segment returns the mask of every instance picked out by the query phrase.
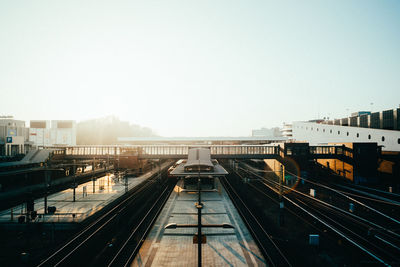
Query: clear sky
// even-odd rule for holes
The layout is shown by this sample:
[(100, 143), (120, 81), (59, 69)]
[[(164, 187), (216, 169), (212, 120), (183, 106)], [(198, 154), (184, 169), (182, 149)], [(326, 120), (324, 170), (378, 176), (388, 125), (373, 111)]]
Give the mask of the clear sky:
[(400, 1), (368, 0), (302, 1), (234, 1), (230, 0), (132, 1), (94, 1), (74, 0), (62, 1), (0, 0), (0, 115), (13, 115), (17, 119), (74, 119), (78, 121), (113, 114), (124, 120), (152, 128), (159, 134), (165, 136), (248, 136), (254, 128), (280, 126), (285, 122), (313, 119), (319, 116), (341, 117), (358, 110), (381, 110), (399, 107), (400, 101)]

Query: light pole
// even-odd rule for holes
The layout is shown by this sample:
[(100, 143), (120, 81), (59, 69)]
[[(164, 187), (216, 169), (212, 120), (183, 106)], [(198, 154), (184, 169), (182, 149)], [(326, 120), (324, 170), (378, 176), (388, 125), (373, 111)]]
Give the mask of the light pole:
[(198, 172), (198, 203), (196, 203), (196, 207), (198, 211), (198, 255), (198, 266), (200, 267), (203, 265), (201, 264), (202, 258), (202, 249), (201, 245), (202, 241), (202, 230), (201, 228), (202, 224), (201, 220), (202, 210), (203, 205), (201, 202), (201, 187), (200, 168), (200, 161), (199, 159)]
[[(200, 163), (199, 159), (198, 172), (196, 176), (195, 170), (189, 175), (185, 177), (190, 178), (198, 178), (197, 183), (197, 190), (183, 190), (182, 192), (198, 192), (198, 202), (195, 203), (195, 207), (197, 208), (197, 213), (198, 217), (197, 224), (182, 224), (170, 223), (166, 225), (164, 229), (188, 228), (197, 228), (197, 235), (194, 235), (193, 240), (193, 244), (197, 243), (198, 247), (198, 266), (201, 267), (202, 265), (202, 241), (206, 242), (206, 236), (202, 234), (202, 228), (206, 227), (207, 228), (215, 228), (232, 229), (235, 227), (229, 223), (215, 224), (202, 224), (202, 209), (204, 205), (201, 201), (201, 192), (217, 192), (215, 189), (211, 190), (202, 190), (201, 182)], [(206, 173), (208, 177), (211, 174)], [(212, 175), (215, 179), (216, 175)], [(173, 174), (176, 175), (178, 174)]]

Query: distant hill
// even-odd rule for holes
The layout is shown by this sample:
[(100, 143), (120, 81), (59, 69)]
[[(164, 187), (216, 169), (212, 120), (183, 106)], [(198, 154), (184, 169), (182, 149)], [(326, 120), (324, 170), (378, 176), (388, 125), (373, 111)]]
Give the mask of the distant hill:
[(126, 121), (122, 121), (118, 118), (114, 116), (109, 116), (107, 117), (83, 121), (77, 124), (77, 145), (109, 145), (117, 143), (117, 137), (147, 137), (158, 136), (149, 128), (140, 126), (135, 124), (131, 124)]

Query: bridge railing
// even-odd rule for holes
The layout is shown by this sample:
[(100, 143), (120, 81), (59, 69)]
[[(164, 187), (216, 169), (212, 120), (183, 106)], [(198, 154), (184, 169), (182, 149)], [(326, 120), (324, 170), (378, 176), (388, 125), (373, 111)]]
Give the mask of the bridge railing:
[(183, 145), (173, 146), (169, 145), (161, 146), (152, 146), (139, 146), (141, 155), (181, 155), (185, 156), (188, 154), (189, 148), (194, 147), (201, 147), (210, 148), (211, 152), (211, 155), (253, 155), (251, 154), (264, 155), (279, 154), (279, 151), (276, 146), (269, 146), (257, 145), (249, 146), (237, 145), (239, 146), (231, 145), (221, 145), (203, 146), (189, 146)]
[(278, 147), (276, 146), (253, 145), (249, 146), (240, 146), (242, 145), (234, 146), (230, 145), (232, 146), (226, 145), (228, 146), (212, 146), (210, 147), (211, 151), (211, 155), (277, 155), (279, 154)]
[(315, 154), (330, 155), (334, 155), (336, 154), (335, 149), (337, 147), (333, 146), (309, 146), (310, 154)]
[(353, 157), (353, 151), (352, 149), (345, 146), (310, 146), (309, 148), (310, 150), (310, 154), (327, 155), (342, 155), (351, 158)]
[(181, 145), (142, 145), (140, 146), (68, 146), (62, 148), (58, 147), (58, 153), (62, 153), (71, 156), (78, 155), (92, 156), (101, 155), (127, 155), (125, 154), (134, 155), (179, 155), (186, 156), (190, 147), (203, 147), (210, 148), (212, 155), (279, 155), (283, 153), (283, 151), (279, 146), (267, 145), (214, 145), (210, 146), (202, 145), (204, 146)]
[(188, 153), (189, 146), (174, 146), (166, 145), (162, 146), (158, 145), (150, 145), (146, 146), (137, 146), (138, 148), (139, 153), (143, 155), (187, 155)]
[(89, 155), (87, 156), (94, 155), (92, 156), (101, 155), (118, 155), (122, 152), (120, 147), (112, 146), (75, 146), (73, 147), (66, 147), (66, 155)]
[(336, 147), (337, 151), (337, 155), (338, 154), (351, 158), (353, 158), (353, 149), (349, 148), (345, 146), (340, 146), (342, 147)]
[[(166, 157), (170, 155), (176, 157), (182, 156), (182, 158), (187, 156), (189, 148), (194, 147), (201, 147), (210, 148), (211, 152), (211, 155), (249, 155), (247, 156), (256, 155), (261, 156), (265, 155), (285, 157), (287, 155), (306, 155), (307, 151), (300, 150), (295, 148), (287, 149), (287, 151), (279, 145), (202, 145), (198, 146), (188, 145), (150, 145), (128, 146), (117, 146), (113, 145), (103, 146), (88, 146), (49, 147), (46, 148), (54, 149), (54, 154), (63, 154), (67, 156), (82, 156), (89, 157), (108, 156), (113, 157), (121, 155), (131, 155), (145, 157), (153, 157), (162, 156)], [(320, 145), (318, 146), (309, 146), (309, 154), (318, 157), (318, 155), (333, 156), (344, 156), (348, 158), (353, 158), (353, 150), (345, 146), (326, 145), (328, 146)]]

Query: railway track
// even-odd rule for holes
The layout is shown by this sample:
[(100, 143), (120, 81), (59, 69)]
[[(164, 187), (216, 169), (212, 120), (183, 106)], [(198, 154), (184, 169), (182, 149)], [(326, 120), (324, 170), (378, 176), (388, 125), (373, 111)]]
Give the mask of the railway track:
[(121, 198), (115, 205), (88, 225), (72, 238), (47, 257), (39, 262), (37, 266), (66, 266), (70, 265), (75, 266), (102, 266), (113, 265), (113, 262), (120, 264), (125, 258), (125, 263), (122, 265), (127, 265), (138, 249), (132, 250), (129, 257), (122, 257), (134, 246), (140, 247), (141, 241), (147, 231), (144, 229), (144, 225), (149, 226), (154, 220), (158, 213), (162, 208), (164, 199), (167, 198), (174, 186), (175, 180), (166, 178), (166, 172), (161, 178), (156, 175), (145, 182), (135, 187), (125, 198)]
[[(284, 197), (294, 205), (299, 205), (304, 211), (316, 219), (348, 241), (368, 254), (382, 264), (389, 265), (394, 262), (398, 262), (399, 258), (395, 255), (400, 252), (397, 246), (393, 244), (394, 242), (399, 243), (398, 239), (396, 239), (388, 233), (391, 230), (378, 228), (382, 237), (379, 239), (375, 237), (378, 236), (369, 230), (374, 229), (373, 226), (380, 226), (372, 222), (367, 221), (357, 216), (352, 216), (345, 211), (337, 209), (334, 207), (322, 202), (316, 202), (304, 196), (297, 196), (293, 197)], [(387, 246), (390, 242), (391, 246)]]
[(139, 223), (131, 232), (128, 237), (123, 244), (108, 263), (107, 266), (127, 266), (131, 263), (138, 252), (143, 241), (150, 230), (156, 219), (159, 214), (164, 206), (174, 186), (173, 185), (164, 189), (163, 191)]
[[(400, 235), (392, 230), (378, 224), (378, 223), (368, 220), (329, 203), (325, 202), (293, 189), (283, 186), (287, 190), (291, 189), (289, 193), (283, 196), (286, 202), (301, 210), (305, 216), (317, 221), (325, 227), (339, 236), (368, 255), (373, 259), (373, 264), (377, 263), (388, 266), (396, 265), (400, 265)], [(270, 198), (270, 192), (279, 193), (279, 183), (265, 179), (261, 179), (250, 185), (255, 190), (265, 195)], [(263, 178), (254, 172), (253, 175)]]
[[(335, 206), (341, 207), (343, 210), (348, 209), (351, 202), (354, 207), (354, 213), (369, 220), (375, 220), (378, 216), (382, 223), (386, 228), (395, 229), (400, 234), (400, 224), (399, 211), (400, 205), (393, 199), (383, 199), (378, 195), (365, 192), (358, 190), (354, 191), (351, 185), (344, 186), (334, 183), (329, 184), (323, 181), (317, 181), (314, 179), (309, 178), (305, 179), (293, 173), (286, 171), (286, 173), (297, 179), (302, 181), (301, 185), (290, 188), (288, 187), (284, 187), (286, 192), (302, 192), (308, 195), (309, 189), (315, 189), (319, 198), (331, 203), (335, 202)], [(264, 171), (255, 168), (244, 163), (240, 163), (245, 167), (242, 170), (260, 179), (266, 179), (261, 175)], [(378, 190), (383, 194), (389, 193), (385, 195), (397, 195), (395, 194)], [(275, 180), (275, 186), (279, 185)]]
[(388, 192), (362, 186), (363, 187), (359, 186), (352, 185), (352, 186), (340, 184), (335, 184), (335, 187), (342, 192), (358, 198), (360, 199), (372, 201), (376, 202), (380, 204), (392, 205), (395, 206), (400, 207), (400, 195), (394, 193)]
[(282, 251), (271, 237), (267, 230), (265, 226), (255, 214), (251, 210), (242, 199), (240, 195), (231, 184), (228, 179), (222, 177), (221, 181), (225, 189), (247, 226), (253, 237), (256, 241), (264, 257), (268, 262), (269, 265), (274, 266), (292, 266), (292, 265)]

